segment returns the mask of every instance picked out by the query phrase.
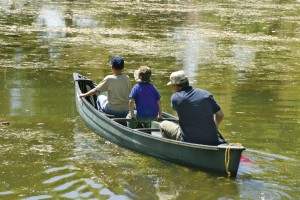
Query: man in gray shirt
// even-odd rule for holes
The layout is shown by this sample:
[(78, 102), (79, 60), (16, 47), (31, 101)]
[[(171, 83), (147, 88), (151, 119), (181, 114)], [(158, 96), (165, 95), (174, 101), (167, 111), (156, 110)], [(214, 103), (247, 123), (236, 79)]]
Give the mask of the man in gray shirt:
[(130, 79), (128, 75), (122, 73), (124, 66), (124, 60), (121, 56), (116, 56), (111, 59), (110, 63), (112, 72), (112, 75), (107, 75), (96, 87), (86, 93), (80, 95), (80, 97), (85, 97), (99, 92), (99, 93), (107, 91), (107, 95), (99, 95), (97, 101), (98, 109), (108, 114), (119, 116), (124, 116), (124, 117), (128, 114), (129, 110), (128, 102), (129, 100), (129, 95), (131, 90), (131, 86)]

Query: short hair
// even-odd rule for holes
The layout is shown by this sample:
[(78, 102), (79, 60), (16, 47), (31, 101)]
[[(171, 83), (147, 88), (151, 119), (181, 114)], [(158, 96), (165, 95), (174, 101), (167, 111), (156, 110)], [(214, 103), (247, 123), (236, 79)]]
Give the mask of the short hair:
[(121, 70), (125, 67), (123, 66), (111, 66), (113, 67), (117, 70)]
[(151, 78), (150, 78), (152, 73), (150, 68), (147, 66), (140, 66), (134, 73), (135, 82), (136, 80), (139, 83), (147, 83), (151, 82)]

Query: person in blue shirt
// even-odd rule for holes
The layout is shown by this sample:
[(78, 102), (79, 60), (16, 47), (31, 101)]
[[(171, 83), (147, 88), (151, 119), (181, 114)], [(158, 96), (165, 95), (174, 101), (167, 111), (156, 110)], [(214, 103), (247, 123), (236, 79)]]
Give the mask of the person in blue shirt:
[(142, 66), (134, 72), (134, 77), (137, 84), (134, 85), (129, 96), (129, 112), (127, 118), (135, 119), (132, 121), (126, 123), (131, 128), (136, 128), (140, 124), (145, 128), (151, 127), (151, 121), (156, 120), (160, 120), (162, 117), (162, 109), (160, 100), (161, 96), (154, 85), (150, 83), (151, 81), (151, 69), (146, 66)]
[(207, 91), (202, 89), (194, 88), (189, 85), (189, 81), (186, 75), (183, 71), (175, 71), (170, 76), (170, 81), (167, 85), (172, 85), (175, 91), (171, 97), (171, 105), (173, 109), (177, 112), (179, 120), (179, 125), (173, 122), (169, 121), (163, 121), (160, 126), (162, 137), (193, 143), (208, 145), (217, 145), (221, 143), (225, 143), (225, 141), (222, 137), (217, 129), (222, 120), (224, 115), (220, 107), (213, 97), (211, 93)]

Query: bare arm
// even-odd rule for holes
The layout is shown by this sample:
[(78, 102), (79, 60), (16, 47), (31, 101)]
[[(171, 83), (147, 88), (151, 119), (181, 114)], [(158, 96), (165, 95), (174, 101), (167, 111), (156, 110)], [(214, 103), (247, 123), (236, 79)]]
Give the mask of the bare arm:
[(131, 118), (135, 118), (136, 120), (136, 115), (134, 113), (134, 108), (135, 100), (132, 98), (130, 98), (129, 103), (129, 108), (131, 116)]
[(223, 114), (222, 110), (221, 110), (215, 113), (215, 121), (217, 128), (222, 121), (224, 116), (224, 112)]
[(159, 110), (158, 116), (158, 120), (160, 120), (162, 117), (162, 109), (161, 102), (159, 99), (157, 102)]
[(80, 97), (84, 97), (92, 95), (96, 93), (97, 92), (96, 88), (94, 88), (92, 89), (86, 93), (82, 94), (80, 94)]

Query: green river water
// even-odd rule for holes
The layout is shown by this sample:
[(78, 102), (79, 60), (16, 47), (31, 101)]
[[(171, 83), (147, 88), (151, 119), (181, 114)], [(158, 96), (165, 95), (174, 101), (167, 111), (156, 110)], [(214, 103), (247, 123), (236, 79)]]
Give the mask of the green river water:
[[(149, 200), (256, 199), (263, 200), (300, 199), (300, 144), (298, 136), (300, 127), (300, 0), (250, 0), (242, 1), (220, 0), (213, 1), (205, 0), (80, 0), (1, 0), (0, 5), (0, 182), (0, 199), (24, 199), (28, 200), (51, 199), (108, 199), (113, 200), (134, 199)], [(163, 111), (175, 114), (170, 107), (170, 97), (173, 91), (171, 87), (166, 86), (170, 73), (176, 70), (184, 70), (188, 75), (192, 85), (210, 91), (224, 111), (225, 117), (219, 128), (225, 138), (232, 143), (240, 143), (248, 149), (243, 154), (251, 161), (241, 162), (237, 178), (228, 178), (195, 170), (139, 154), (122, 148), (106, 141), (91, 131), (83, 122), (76, 109), (72, 72), (78, 72), (98, 82), (111, 71), (107, 64), (113, 55), (120, 55), (125, 58), (126, 68), (124, 72), (130, 76), (134, 85), (133, 72), (141, 65), (148, 65), (153, 71), (152, 80), (162, 96)]]

